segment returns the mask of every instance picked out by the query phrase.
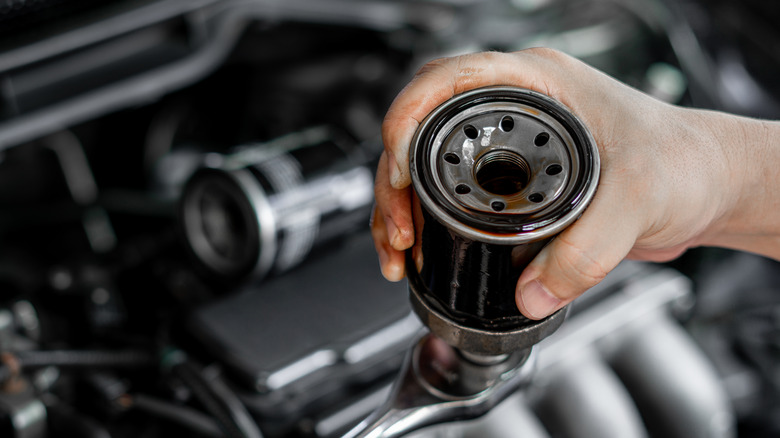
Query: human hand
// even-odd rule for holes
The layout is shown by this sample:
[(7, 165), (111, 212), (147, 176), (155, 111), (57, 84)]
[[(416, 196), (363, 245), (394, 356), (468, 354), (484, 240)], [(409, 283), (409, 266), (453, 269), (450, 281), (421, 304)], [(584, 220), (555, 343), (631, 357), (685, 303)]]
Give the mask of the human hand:
[(547, 49), (530, 49), (514, 53), (483, 53), (436, 60), (424, 66), (398, 96), (388, 111), (382, 129), (385, 151), (380, 160), (375, 187), (377, 204), (372, 223), (372, 230), (384, 277), (397, 282), (404, 276), (404, 250), (412, 246), (415, 238), (411, 210), (412, 201), (408, 160), (409, 145), (416, 128), (429, 112), (453, 96), (472, 89), (492, 85), (511, 85), (535, 90), (564, 103), (583, 121), (595, 138), (601, 157), (601, 180), (594, 199), (581, 218), (559, 235), (537, 255), (518, 279), (516, 302), (521, 312), (529, 318), (541, 319), (567, 304), (602, 279), (625, 257), (654, 261), (666, 261), (677, 257), (689, 247), (710, 244), (756, 250), (770, 255), (778, 249), (763, 251), (744, 239), (735, 240), (734, 225), (748, 199), (742, 191), (756, 183), (746, 170), (746, 154), (729, 147), (733, 141), (745, 140), (746, 127), (766, 133), (767, 123), (717, 113), (686, 109), (666, 104), (641, 93), (562, 53)]

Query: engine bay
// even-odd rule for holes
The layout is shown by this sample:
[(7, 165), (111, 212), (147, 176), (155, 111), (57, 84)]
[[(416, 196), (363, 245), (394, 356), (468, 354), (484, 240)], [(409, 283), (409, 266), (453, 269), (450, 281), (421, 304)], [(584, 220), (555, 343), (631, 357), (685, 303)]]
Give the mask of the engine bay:
[[(392, 99), (424, 63), (437, 57), (486, 50), (510, 51), (541, 45), (560, 49), (663, 101), (766, 118), (779, 118), (780, 33), (774, 26), (780, 7), (762, 2), (630, 0), (395, 1), (129, 0), (5, 0), (0, 7), (0, 435), (19, 438), (208, 436), (253, 437), (339, 437), (383, 401), (407, 351), (424, 329), (410, 309), (406, 282), (388, 283), (381, 276), (367, 224), (373, 203), (373, 173), (382, 150), (381, 121)], [(606, 280), (577, 301), (561, 331), (540, 344), (538, 371), (531, 384), (478, 421), (452, 423), (416, 432), (419, 437), (575, 437), (778, 436), (780, 389), (778, 263), (746, 253), (700, 248), (665, 266), (626, 261)]]

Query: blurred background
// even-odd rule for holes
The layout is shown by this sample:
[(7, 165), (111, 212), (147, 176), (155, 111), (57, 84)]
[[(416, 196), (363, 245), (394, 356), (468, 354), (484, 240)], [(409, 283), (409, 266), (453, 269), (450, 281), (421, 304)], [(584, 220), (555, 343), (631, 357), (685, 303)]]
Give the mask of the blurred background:
[[(409, 308), (405, 285), (382, 280), (368, 231), (374, 169), (382, 146), (379, 134), (382, 117), (393, 98), (419, 67), (432, 58), (485, 50), (511, 51), (539, 45), (558, 48), (657, 98), (672, 103), (772, 119), (780, 117), (780, 5), (758, 0), (433, 0), (427, 1), (333, 0), (0, 0), (0, 436), (30, 438), (208, 436), (330, 437), (345, 431), (381, 402), (406, 350), (422, 329)], [(698, 248), (666, 266), (625, 263), (601, 285), (579, 300), (563, 330), (540, 346), (540, 367), (534, 383), (482, 420), (421, 431), (418, 436), (643, 437), (780, 437), (780, 273), (777, 263), (750, 254)]]

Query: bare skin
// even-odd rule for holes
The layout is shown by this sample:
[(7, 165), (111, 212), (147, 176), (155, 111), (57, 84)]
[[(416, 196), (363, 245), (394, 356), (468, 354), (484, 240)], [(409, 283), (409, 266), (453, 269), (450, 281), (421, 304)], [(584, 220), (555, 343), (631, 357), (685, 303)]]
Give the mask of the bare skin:
[(564, 306), (603, 279), (624, 257), (650, 261), (669, 261), (693, 246), (716, 246), (745, 250), (780, 260), (780, 124), (714, 112), (683, 108), (662, 103), (562, 53), (548, 49), (531, 49), (513, 53), (482, 53), (435, 60), (424, 66), (393, 102), (384, 121), (382, 131), (385, 149), (379, 164), (375, 188), (377, 204), (372, 223), (372, 231), (384, 277), (395, 282), (405, 277), (403, 252), (414, 244), (408, 157), (409, 144), (417, 127), (430, 111), (453, 96), (475, 88), (493, 85), (510, 85), (531, 89), (548, 95), (567, 105), (590, 128), (601, 153), (601, 180), (595, 198), (580, 219), (562, 233), (536, 257), (519, 278), (515, 299), (522, 314), (538, 320)]

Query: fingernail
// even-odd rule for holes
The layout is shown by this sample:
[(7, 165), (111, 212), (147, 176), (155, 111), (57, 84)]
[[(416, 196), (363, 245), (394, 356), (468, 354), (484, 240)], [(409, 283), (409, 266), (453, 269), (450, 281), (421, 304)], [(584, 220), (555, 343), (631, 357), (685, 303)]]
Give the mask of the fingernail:
[(550, 293), (539, 280), (533, 280), (525, 285), (520, 292), (520, 298), (528, 316), (535, 319), (541, 319), (551, 314), (562, 301)]
[(396, 187), (400, 178), (400, 169), (393, 153), (388, 150), (388, 172), (391, 184), (394, 187)]
[(385, 219), (387, 232), (388, 240), (391, 246), (395, 247), (395, 241), (398, 234), (398, 230), (391, 217), (386, 217)]

